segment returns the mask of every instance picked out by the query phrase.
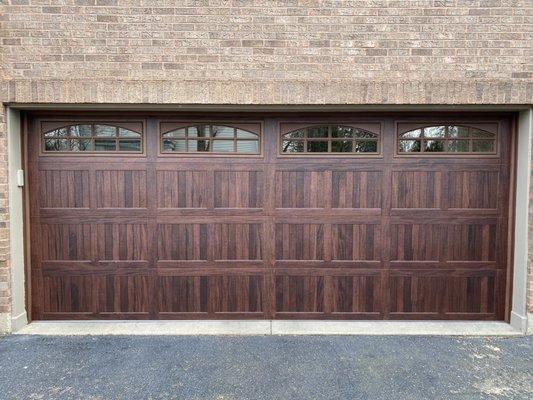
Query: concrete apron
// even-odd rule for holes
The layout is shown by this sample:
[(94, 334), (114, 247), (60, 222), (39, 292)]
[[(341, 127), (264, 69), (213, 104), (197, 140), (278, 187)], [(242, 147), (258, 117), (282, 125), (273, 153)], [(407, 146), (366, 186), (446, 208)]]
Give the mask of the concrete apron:
[(465, 321), (324, 321), (294, 320), (290, 321), (278, 320), (193, 320), (175, 321), (40, 321), (31, 323), (14, 334), (33, 335), (63, 335), (67, 336), (78, 335), (389, 335), (464, 336), (520, 336), (524, 334), (505, 322)]

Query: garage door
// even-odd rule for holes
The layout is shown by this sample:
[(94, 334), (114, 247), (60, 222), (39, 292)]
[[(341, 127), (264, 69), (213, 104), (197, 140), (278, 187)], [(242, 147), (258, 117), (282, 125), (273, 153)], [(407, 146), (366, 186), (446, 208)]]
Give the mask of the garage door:
[(63, 117), (42, 114), (28, 118), (27, 131), (29, 210), (28, 248), (30, 269), (29, 289), (32, 319), (153, 319), (242, 318), (367, 319), (506, 319), (510, 249), (509, 208), (512, 136), (510, 120), (504, 116), (427, 115), (365, 116), (341, 114), (307, 115), (161, 115), (157, 117), (130, 115)]

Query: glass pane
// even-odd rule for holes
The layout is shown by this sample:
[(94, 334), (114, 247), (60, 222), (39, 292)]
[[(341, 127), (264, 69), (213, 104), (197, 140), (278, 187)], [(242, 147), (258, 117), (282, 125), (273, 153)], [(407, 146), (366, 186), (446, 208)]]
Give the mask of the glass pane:
[(242, 153), (255, 153), (255, 154), (259, 153), (259, 141), (237, 141), (237, 152)]
[(332, 137), (335, 138), (352, 138), (354, 134), (354, 132), (353, 128), (349, 127), (337, 126), (333, 126), (332, 129)]
[(431, 138), (444, 138), (446, 129), (445, 126), (437, 126), (433, 127), (428, 127), (424, 128), (424, 137)]
[(188, 127), (188, 136), (191, 137), (209, 137), (210, 135), (210, 125), (197, 125), (199, 126)]
[(96, 139), (95, 142), (95, 150), (98, 151), (116, 151), (116, 143), (114, 140), (110, 140)]
[(68, 141), (65, 139), (45, 139), (45, 150), (48, 151), (64, 151), (68, 150)]
[(479, 129), (471, 128), (470, 129), (470, 135), (471, 137), (480, 138), (494, 138), (495, 136), (495, 134), (485, 131)]
[(494, 152), (494, 147), (495, 141), (493, 140), (473, 140), (473, 152)]
[(331, 146), (331, 151), (334, 152), (352, 152), (353, 148), (353, 142), (350, 140), (344, 140), (342, 141), (332, 141)]
[(70, 127), (70, 135), (74, 137), (91, 137), (92, 135), (92, 126), (90, 125), (75, 125)]
[(369, 153), (377, 153), (378, 151), (378, 146), (377, 141), (360, 141), (355, 143), (355, 150), (356, 152)]
[(163, 151), (168, 152), (186, 152), (187, 150), (186, 145), (186, 141), (184, 140), (176, 140), (164, 139), (163, 142)]
[(378, 136), (374, 133), (364, 130), (360, 129), (356, 129), (355, 132), (355, 137), (360, 138), (374, 138)]
[(328, 142), (326, 141), (308, 141), (307, 144), (307, 151), (310, 152), (327, 152), (328, 150)]
[(205, 152), (210, 151), (210, 141), (208, 140), (189, 140), (188, 143), (188, 151), (191, 152)]
[(107, 125), (95, 125), (95, 132), (96, 136), (108, 137), (112, 137), (116, 136), (116, 127)]
[(468, 137), (469, 135), (469, 129), (468, 127), (458, 126), (448, 126), (448, 136), (451, 137)]
[(238, 130), (237, 128), (236, 133), (237, 138), (252, 138), (250, 139), (256, 138), (259, 136), (255, 134), (254, 133), (239, 129)]
[(233, 140), (214, 140), (212, 141), (213, 145), (213, 151), (216, 152), (234, 152), (234, 145)]
[(139, 137), (142, 136), (138, 133), (128, 129), (122, 128), (119, 127), (119, 137)]
[(421, 137), (422, 130), (420, 129), (416, 129), (418, 130), (413, 130), (405, 133), (400, 136), (403, 138), (417, 138)]
[(212, 135), (213, 137), (232, 138), (234, 137), (235, 129), (231, 127), (221, 126), (213, 126), (212, 131)]
[(141, 150), (141, 140), (120, 140), (119, 143), (119, 150), (121, 151), (125, 151), (140, 152)]
[(61, 128), (45, 133), (44, 137), (66, 137), (68, 132), (68, 128), (64, 127), (66, 128)]
[(424, 151), (427, 152), (443, 152), (444, 150), (444, 141), (438, 140), (428, 140), (424, 141)]
[(183, 128), (179, 129), (173, 130), (164, 134), (163, 133), (163, 137), (174, 138), (185, 138), (186, 134), (186, 128)]
[(282, 144), (282, 152), (295, 153), (300, 153), (304, 151), (304, 142), (302, 141), (296, 141), (284, 140)]
[(417, 140), (401, 140), (399, 143), (399, 151), (402, 152), (420, 152), (421, 148), (421, 141)]
[(328, 137), (328, 128), (327, 126), (323, 126), (321, 127), (314, 127), (308, 128), (307, 133), (308, 133), (308, 137), (313, 138), (323, 138)]
[(74, 151), (91, 151), (92, 149), (92, 140), (88, 139), (71, 139), (70, 142), (71, 150)]
[(288, 139), (297, 138), (304, 138), (304, 130), (298, 130), (289, 133), (285, 135), (284, 134), (284, 138)]
[(467, 140), (450, 140), (448, 144), (448, 151), (451, 152), (468, 152), (469, 150), (469, 141)]

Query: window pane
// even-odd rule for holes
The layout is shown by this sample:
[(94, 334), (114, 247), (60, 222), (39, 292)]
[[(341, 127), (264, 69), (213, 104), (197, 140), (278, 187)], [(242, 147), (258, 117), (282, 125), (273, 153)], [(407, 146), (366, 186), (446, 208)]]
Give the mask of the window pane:
[(495, 141), (491, 140), (473, 140), (473, 151), (476, 152), (494, 152), (494, 147)]
[(233, 140), (213, 140), (213, 151), (216, 152), (234, 152), (234, 145)]
[(369, 153), (377, 153), (378, 151), (378, 146), (377, 141), (359, 141), (355, 143), (355, 150), (356, 152)]
[(64, 127), (66, 128), (61, 128), (45, 133), (44, 137), (66, 137), (68, 132), (68, 128)]
[(212, 129), (212, 136), (214, 137), (229, 138), (233, 138), (235, 130), (231, 127), (219, 126), (213, 126)]
[(327, 125), (322, 127), (316, 127), (308, 128), (307, 133), (308, 131), (308, 137), (313, 138), (323, 138), (328, 137), (328, 129)]
[(131, 130), (123, 128), (119, 128), (119, 137), (140, 137), (140, 134)]
[(377, 137), (377, 135), (371, 132), (360, 129), (356, 129), (355, 132), (355, 137), (360, 138), (373, 138)]
[(413, 130), (405, 133), (400, 136), (403, 138), (417, 138), (421, 137), (422, 130), (420, 129), (416, 129), (418, 130)]
[(354, 134), (353, 128), (340, 126), (333, 126), (332, 129), (332, 137), (335, 138), (352, 138)]
[(399, 143), (399, 151), (402, 152), (420, 152), (421, 146), (421, 142), (418, 140), (401, 140)]
[(494, 138), (495, 136), (494, 134), (489, 132), (473, 128), (470, 128), (470, 136), (474, 138)]
[(208, 140), (189, 140), (188, 143), (188, 150), (191, 152), (205, 152), (210, 151), (210, 141)]
[(71, 139), (70, 142), (71, 150), (74, 151), (91, 151), (92, 149), (92, 140), (88, 139)]
[(259, 142), (257, 141), (237, 141), (237, 152), (242, 153), (259, 153)]
[(450, 140), (448, 144), (448, 151), (451, 152), (469, 152), (469, 141), (467, 140)]
[(68, 150), (68, 141), (65, 139), (45, 139), (45, 150), (48, 151), (64, 151)]
[(300, 153), (304, 151), (304, 142), (302, 141), (292, 141), (284, 140), (282, 146), (282, 150), (283, 152), (294, 153)]
[(237, 128), (236, 133), (237, 138), (252, 138), (250, 139), (256, 138), (259, 136), (255, 134), (254, 133), (239, 129), (238, 130)]
[(443, 152), (444, 150), (444, 141), (438, 140), (428, 140), (424, 141), (424, 145), (425, 143), (424, 151), (429, 152)]
[(103, 125), (95, 125), (95, 132), (96, 136), (109, 137), (115, 137), (117, 129), (113, 126)]
[(119, 150), (121, 151), (125, 151), (140, 152), (141, 150), (141, 140), (120, 140), (119, 143)]
[(448, 136), (451, 137), (460, 137), (458, 138), (466, 137), (464, 138), (469, 137), (469, 129), (468, 127), (458, 126), (448, 126)]
[(76, 137), (91, 137), (92, 135), (92, 126), (90, 125), (75, 125), (70, 127), (70, 135)]
[(433, 127), (428, 127), (424, 128), (424, 137), (433, 138), (444, 138), (446, 129), (445, 126), (437, 126)]
[(176, 140), (164, 139), (163, 142), (163, 151), (168, 152), (183, 152), (187, 151), (186, 145), (186, 141), (184, 140)]
[(297, 138), (304, 138), (304, 130), (298, 130), (289, 133), (285, 135), (284, 134), (284, 138), (288, 139)]
[(210, 135), (210, 125), (197, 125), (199, 126), (189, 127), (187, 128), (189, 137), (209, 137)]
[(353, 148), (353, 142), (350, 140), (344, 140), (342, 141), (332, 141), (331, 146), (331, 151), (334, 152), (352, 152)]
[(307, 144), (307, 151), (310, 152), (327, 152), (328, 150), (328, 142), (326, 141), (308, 141)]
[(186, 134), (186, 128), (180, 128), (182, 129), (177, 129), (163, 134), (163, 137), (174, 138), (185, 138)]
[(116, 151), (116, 144), (115, 140), (96, 139), (95, 142), (95, 150), (98, 151)]

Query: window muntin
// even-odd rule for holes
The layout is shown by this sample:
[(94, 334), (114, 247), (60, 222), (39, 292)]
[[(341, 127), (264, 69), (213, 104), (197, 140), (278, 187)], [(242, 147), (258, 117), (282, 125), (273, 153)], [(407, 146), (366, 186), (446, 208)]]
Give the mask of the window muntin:
[(259, 134), (231, 126), (206, 124), (204, 125), (192, 125), (171, 130), (162, 134), (161, 149), (163, 153), (202, 153), (229, 154), (233, 153), (246, 154), (260, 154), (260, 139)]
[(496, 134), (473, 127), (454, 125), (440, 125), (436, 126), (429, 126), (408, 131), (399, 135), (398, 144), (398, 153), (401, 154), (450, 154), (495, 154), (497, 145), (496, 140)]
[(113, 125), (93, 123), (86, 123), (82, 124), (70, 125), (48, 131), (43, 134), (43, 151), (52, 153), (57, 152), (78, 153), (83, 152), (106, 153), (112, 152), (131, 153), (142, 153), (142, 137), (141, 133), (125, 128)]
[(361, 154), (379, 154), (379, 135), (363, 129), (350, 126), (336, 125), (324, 125), (322, 126), (312, 126), (292, 131), (283, 135), (281, 142), (281, 154), (307, 154), (328, 153), (338, 155)]

